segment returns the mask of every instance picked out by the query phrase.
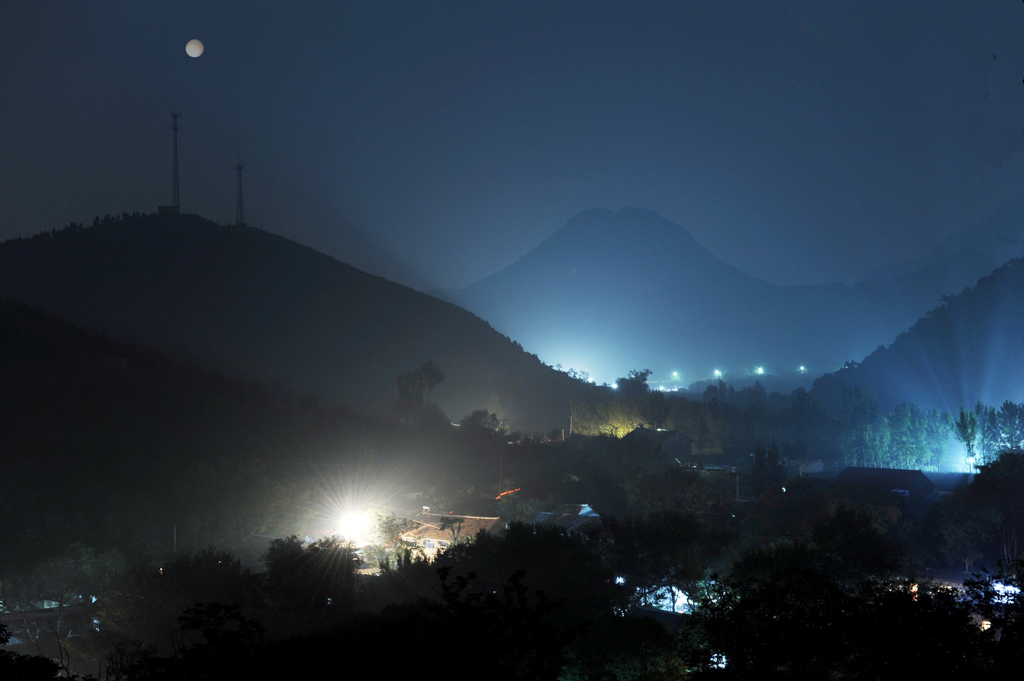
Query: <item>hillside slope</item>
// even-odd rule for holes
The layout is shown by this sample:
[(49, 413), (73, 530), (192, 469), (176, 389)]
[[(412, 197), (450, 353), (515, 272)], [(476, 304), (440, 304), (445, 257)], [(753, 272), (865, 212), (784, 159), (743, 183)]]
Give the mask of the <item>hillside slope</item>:
[(1024, 400), (1024, 258), (1007, 263), (959, 294), (946, 298), (944, 304), (930, 311), (887, 347), (880, 347), (859, 364), (822, 377), (815, 382), (813, 393), (820, 402), (833, 405), (840, 403), (844, 386), (859, 385), (875, 393), (881, 407), (888, 408), (899, 402), (907, 401), (956, 413), (961, 406), (971, 408), (979, 401), (998, 406), (1005, 400), (1016, 402)]
[(147, 215), (16, 240), (0, 245), (0, 295), (33, 305), (91, 330), (182, 356), (251, 380), (269, 381), (299, 394), (313, 394), (329, 403), (343, 403), (369, 411), (387, 412), (397, 397), (394, 376), (433, 359), (447, 375), (431, 397), (455, 420), (473, 409), (489, 407), (518, 427), (547, 430), (560, 424), (570, 397), (581, 384), (547, 367), (477, 317), (449, 303), (361, 271), (288, 240), (251, 227), (219, 226), (195, 215), (167, 216)]

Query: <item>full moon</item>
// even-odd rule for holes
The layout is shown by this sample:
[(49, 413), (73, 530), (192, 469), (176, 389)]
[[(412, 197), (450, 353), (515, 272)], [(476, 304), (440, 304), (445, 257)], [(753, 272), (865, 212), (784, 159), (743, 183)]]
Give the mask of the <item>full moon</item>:
[(186, 53), (193, 58), (197, 58), (202, 55), (204, 48), (203, 43), (197, 39), (191, 39), (186, 45)]

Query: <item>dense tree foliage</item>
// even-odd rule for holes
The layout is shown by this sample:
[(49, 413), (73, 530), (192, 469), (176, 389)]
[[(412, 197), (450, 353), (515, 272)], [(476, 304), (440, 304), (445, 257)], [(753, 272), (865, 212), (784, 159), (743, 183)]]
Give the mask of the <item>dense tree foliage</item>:
[(990, 641), (972, 618), (972, 607), (952, 591), (907, 580), (874, 580), (846, 586), (817, 571), (786, 564), (786, 568), (756, 579), (728, 580), (716, 585), (695, 615), (704, 637), (693, 658), (698, 678), (747, 679), (783, 678), (788, 679), (832, 678), (867, 679), (896, 678), (929, 670), (928, 677), (947, 679), (967, 678), (991, 670)]
[(1020, 534), (1024, 526), (1024, 455), (1020, 452), (1005, 452), (991, 463), (984, 465), (970, 488), (971, 497), (976, 505), (990, 509), (999, 517), (998, 534), (1003, 558), (1008, 561), (1017, 558), (1021, 551)]
[[(628, 397), (620, 391), (609, 391), (572, 403), (574, 433), (623, 437), (637, 428), (667, 428), (682, 433), (692, 444), (692, 453), (698, 460), (745, 465), (760, 443), (776, 442), (780, 458), (802, 465), (815, 458), (832, 470), (850, 466), (937, 470), (956, 468), (968, 470), (994, 461), (1000, 452), (1024, 448), (1023, 406), (1007, 401), (999, 409), (979, 403), (962, 409), (956, 419), (937, 409), (924, 410), (909, 402), (898, 403), (887, 413), (880, 410), (874, 395), (856, 385), (843, 388), (841, 406), (832, 413), (818, 404), (801, 388), (789, 395), (767, 394), (760, 383), (738, 391), (722, 382), (708, 386), (700, 400), (657, 392)], [(964, 456), (951, 456), (951, 442), (960, 441)]]
[(239, 560), (227, 552), (210, 548), (187, 554), (179, 554), (164, 565), (155, 567), (146, 565), (133, 568), (116, 577), (102, 595), (100, 613), (104, 631), (109, 630), (123, 639), (140, 643), (162, 651), (171, 651), (181, 644), (181, 632), (176, 626), (177, 618), (189, 607), (197, 603), (216, 603), (256, 608), (259, 601), (259, 580), (253, 571), (242, 566)]

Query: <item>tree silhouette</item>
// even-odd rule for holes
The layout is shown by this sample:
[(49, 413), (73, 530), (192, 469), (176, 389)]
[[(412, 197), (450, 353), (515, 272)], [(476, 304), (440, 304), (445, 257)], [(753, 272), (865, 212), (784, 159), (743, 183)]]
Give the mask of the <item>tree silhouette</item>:
[(992, 463), (982, 466), (970, 488), (970, 493), (977, 503), (991, 507), (1000, 515), (999, 531), (1002, 545), (1004, 559), (1013, 560), (1020, 555), (1018, 537), (1024, 518), (1024, 497), (1021, 493), (1024, 488), (1024, 454), (1015, 452), (1004, 452)]
[(1001, 407), (997, 416), (997, 421), (999, 433), (999, 444), (1002, 449), (1013, 451), (1024, 451), (1024, 404), (1016, 404), (1010, 401), (1005, 401)]
[(618, 378), (616, 382), (618, 388), (619, 394), (625, 398), (630, 398), (641, 397), (647, 394), (648, 390), (647, 380), (653, 372), (649, 369), (642, 370), (631, 370), (627, 376)]
[(965, 455), (966, 463), (972, 472), (976, 466), (976, 453), (975, 449), (978, 427), (978, 415), (973, 411), (965, 410), (961, 407), (959, 416), (954, 422), (954, 436), (965, 446)]
[(305, 622), (311, 619), (336, 618), (347, 613), (354, 592), (356, 556), (354, 549), (335, 538), (325, 538), (307, 546), (295, 535), (284, 539), (274, 539), (265, 557), (267, 587), (272, 599), (276, 601), (282, 611), (294, 614), (297, 620)]
[(427, 360), (420, 368), (423, 378), (423, 382), (428, 398), (432, 391), (438, 384), (444, 380), (445, 376), (440, 367), (432, 360)]
[(773, 441), (767, 449), (764, 444), (759, 442), (755, 448), (752, 475), (754, 496), (758, 497), (766, 491), (769, 487), (781, 484), (783, 477), (783, 467), (779, 452), (779, 448)]
[(395, 407), (395, 411), (400, 418), (407, 419), (415, 418), (423, 409), (425, 395), (429, 396), (430, 392), (444, 379), (444, 373), (434, 361), (428, 360), (421, 366), (408, 372), (396, 375), (395, 379), (399, 394)]
[(465, 416), (460, 423), (460, 426), (478, 432), (495, 433), (500, 429), (501, 425), (496, 415), (486, 410), (476, 410)]
[(7, 644), (10, 638), (6, 625), (0, 623), (0, 678), (14, 680), (57, 679), (62, 669), (58, 663), (45, 657), (24, 655), (3, 649)]
[(443, 516), (440, 521), (440, 529), (443, 531), (450, 531), (452, 534), (452, 542), (453, 544), (457, 543), (461, 532), (461, 528), (465, 521), (465, 518), (450, 516)]

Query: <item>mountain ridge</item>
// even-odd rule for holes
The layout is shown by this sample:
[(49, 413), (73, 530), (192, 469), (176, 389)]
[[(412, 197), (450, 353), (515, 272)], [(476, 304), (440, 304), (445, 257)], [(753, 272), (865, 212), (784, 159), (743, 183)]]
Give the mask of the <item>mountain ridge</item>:
[(1024, 190), (977, 223), (956, 231), (920, 258), (887, 267), (870, 270), (861, 281), (872, 281), (897, 277), (939, 264), (949, 259), (967, 254), (985, 264), (985, 273), (990, 272), (1010, 260), (1024, 255)]
[(861, 362), (816, 379), (812, 393), (822, 403), (835, 407), (841, 403), (843, 390), (854, 385), (860, 386), (875, 394), (880, 408), (887, 409), (900, 402), (912, 402), (920, 406), (955, 413), (962, 407), (970, 409), (979, 401), (996, 406), (1007, 400), (1018, 402), (1024, 399), (1024, 292), (1024, 257), (1010, 261), (959, 293), (945, 297), (943, 303), (925, 314), (906, 331), (900, 334), (889, 344), (878, 348)]
[[(253, 227), (221, 226), (194, 215), (168, 216), (147, 215), (6, 242), (0, 248), (0, 295), (22, 301), (98, 333), (148, 345), (248, 378), (272, 382), (296, 392), (378, 413), (388, 411), (398, 395), (393, 377), (434, 359), (447, 375), (431, 397), (456, 419), (474, 409), (490, 408), (520, 427), (545, 430), (560, 424), (557, 420), (579, 382), (551, 369), (476, 316), (446, 302), (357, 269), (310, 248)], [(529, 385), (553, 404), (515, 402), (511, 387)]]

